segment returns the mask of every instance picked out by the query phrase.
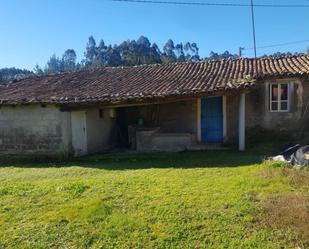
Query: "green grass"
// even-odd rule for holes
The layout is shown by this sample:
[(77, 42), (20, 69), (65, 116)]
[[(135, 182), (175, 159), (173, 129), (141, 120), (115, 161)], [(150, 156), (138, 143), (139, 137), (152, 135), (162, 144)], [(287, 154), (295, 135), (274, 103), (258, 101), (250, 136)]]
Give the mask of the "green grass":
[(162, 153), (137, 155), (102, 155), (83, 158), (67, 163), (28, 163), (4, 164), (0, 169), (0, 248), (286, 248), (305, 245), (293, 231), (273, 228), (261, 225), (257, 218), (262, 206), (263, 201), (274, 196), (308, 192), (307, 188), (289, 183), (287, 177), (279, 174), (272, 177), (260, 177), (259, 174), (269, 167), (276, 171), (282, 170), (260, 162), (262, 157), (253, 153), (238, 153), (229, 151), (204, 152)]

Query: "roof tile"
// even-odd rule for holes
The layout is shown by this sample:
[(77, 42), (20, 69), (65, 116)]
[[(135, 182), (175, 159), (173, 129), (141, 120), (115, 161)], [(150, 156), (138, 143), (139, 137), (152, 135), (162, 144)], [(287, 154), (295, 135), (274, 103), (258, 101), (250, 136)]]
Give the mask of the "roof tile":
[(284, 76), (299, 76), (305, 74), (309, 76), (309, 57), (304, 55), (290, 57), (253, 59), (245, 58), (233, 60), (209, 61), (205, 61), (194, 63), (189, 62), (159, 65), (147, 65), (131, 67), (119, 67), (117, 68), (107, 67), (94, 70), (87, 70), (71, 73), (67, 73), (29, 78), (0, 87), (0, 103), (5, 104), (50, 103), (58, 103), (62, 104), (84, 102), (109, 102), (123, 100), (134, 100), (138, 99), (205, 94), (210, 94), (223, 89), (228, 90), (242, 88), (254, 84), (257, 78)]

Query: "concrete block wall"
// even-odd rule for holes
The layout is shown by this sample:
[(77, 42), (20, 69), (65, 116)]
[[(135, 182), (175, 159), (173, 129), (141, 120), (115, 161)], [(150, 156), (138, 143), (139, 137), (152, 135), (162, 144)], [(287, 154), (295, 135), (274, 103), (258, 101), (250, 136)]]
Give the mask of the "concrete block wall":
[(61, 112), (58, 107), (52, 106), (43, 107), (40, 105), (26, 105), (28, 106), (4, 107), (0, 107), (0, 155), (9, 155), (26, 156), (28, 155), (35, 156), (67, 157), (70, 152), (71, 144), (70, 113), (66, 112)]

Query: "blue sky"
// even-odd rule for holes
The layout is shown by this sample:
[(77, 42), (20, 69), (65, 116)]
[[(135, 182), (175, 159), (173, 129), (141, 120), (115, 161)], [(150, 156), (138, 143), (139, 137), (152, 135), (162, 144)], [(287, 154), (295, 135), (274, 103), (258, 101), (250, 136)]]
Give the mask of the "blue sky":
[[(147, 36), (151, 42), (155, 42), (161, 47), (170, 37), (176, 42), (187, 41), (196, 42), (200, 49), (200, 56), (208, 56), (210, 51), (222, 52), (226, 49), (236, 54), (239, 46), (252, 47), (252, 37), (250, 8), (184, 6), (132, 3), (121, 3), (108, 0), (29, 0), (25, 1), (15, 0), (0, 0), (0, 68), (13, 66), (21, 68), (33, 69), (36, 64), (43, 66), (51, 55), (55, 53), (60, 56), (67, 48), (74, 48), (81, 60), (89, 36), (93, 35), (98, 42), (101, 38), (107, 43), (115, 44), (128, 39), (136, 39), (141, 35)], [(261, 46), (301, 40), (309, 40), (309, 8), (298, 9), (256, 8), (256, 18), (257, 46)], [(300, 44), (258, 50), (258, 55), (280, 51), (304, 52), (308, 46), (309, 42)], [(255, 3), (309, 4), (308, 0), (255, 0)], [(199, 2), (217, 2), (222, 3), (227, 2), (248, 3), (250, 0), (195, 0)], [(244, 52), (248, 57), (253, 55), (253, 50), (245, 50)]]

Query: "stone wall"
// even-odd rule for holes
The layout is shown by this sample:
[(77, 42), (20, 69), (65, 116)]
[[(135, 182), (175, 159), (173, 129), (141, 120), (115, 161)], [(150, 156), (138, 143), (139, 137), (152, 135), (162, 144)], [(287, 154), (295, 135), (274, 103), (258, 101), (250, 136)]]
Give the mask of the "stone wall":
[(275, 129), (280, 131), (289, 130), (294, 130), (300, 128), (301, 120), (302, 113), (304, 104), (304, 90), (302, 82), (295, 80), (282, 80), (273, 82), (285, 82), (290, 83), (290, 108), (289, 112), (270, 112), (270, 97), (269, 86), (271, 82), (266, 82), (258, 86), (256, 90), (253, 91), (246, 96), (247, 104), (247, 120), (246, 118), (248, 128), (254, 127), (258, 125), (266, 129)]
[[(277, 80), (261, 82), (257, 85), (257, 87), (246, 94), (246, 124), (247, 138), (255, 140), (269, 140), (271, 136), (275, 139), (284, 136), (290, 136), (292, 140), (294, 137), (299, 138), (302, 132), (309, 132), (309, 82), (304, 80), (292, 79), (283, 79), (281, 80)], [(270, 112), (269, 89), (269, 83), (283, 83), (287, 82), (291, 84), (290, 99), (290, 108), (289, 112)], [(238, 138), (238, 114), (239, 94), (235, 94), (227, 97), (227, 130), (228, 142), (232, 143), (236, 143)]]
[(28, 105), (30, 106), (0, 107), (0, 155), (10, 155), (25, 156), (30, 155), (34, 157), (38, 156), (65, 157), (70, 153), (71, 134), (70, 133), (70, 113), (62, 112), (56, 107), (50, 106), (43, 107), (39, 105)]

